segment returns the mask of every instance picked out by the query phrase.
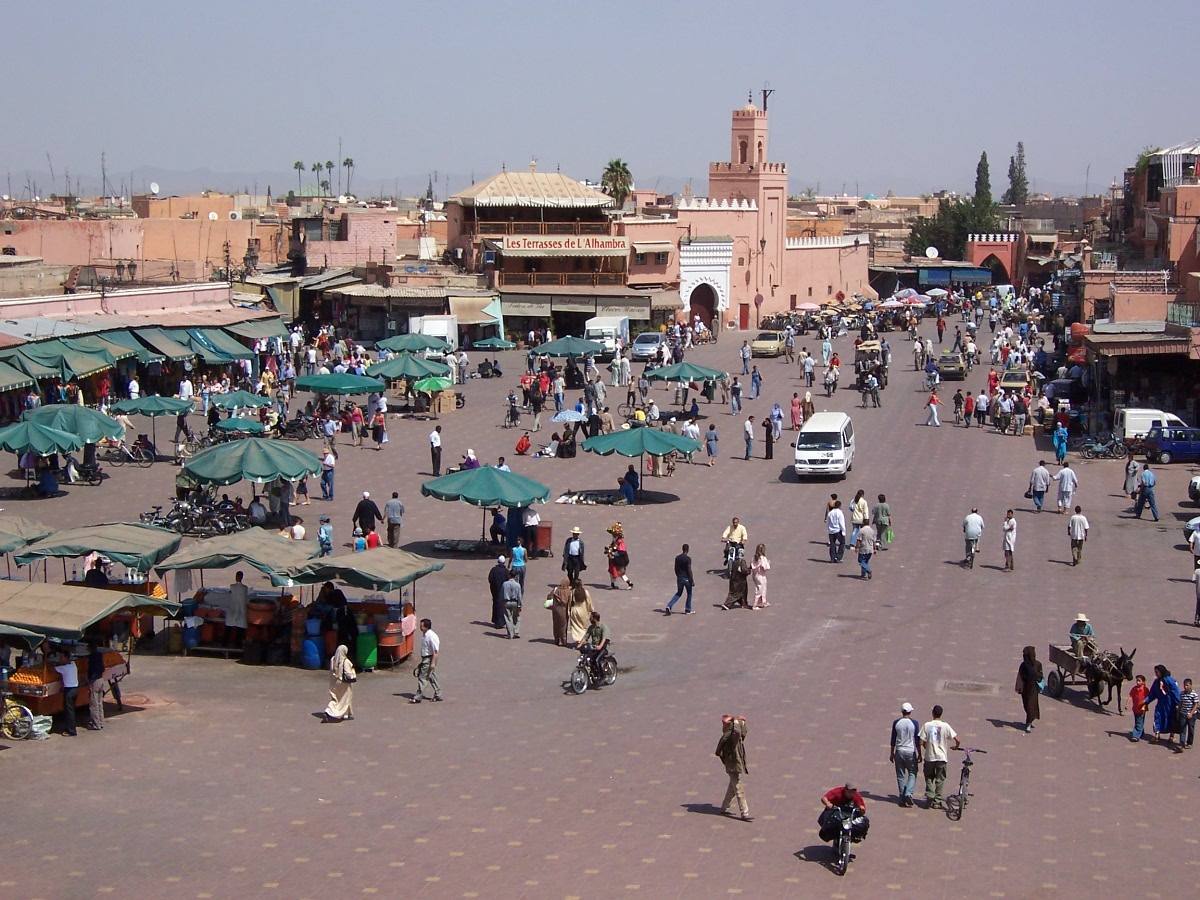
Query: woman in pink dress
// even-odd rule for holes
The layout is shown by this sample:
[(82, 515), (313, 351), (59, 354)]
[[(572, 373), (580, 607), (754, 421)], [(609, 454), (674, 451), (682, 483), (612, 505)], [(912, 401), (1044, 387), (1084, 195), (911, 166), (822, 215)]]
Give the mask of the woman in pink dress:
[(756, 547), (751, 568), (751, 576), (753, 587), (753, 596), (752, 609), (762, 609), (770, 606), (766, 599), (767, 593), (767, 573), (770, 569), (770, 563), (765, 553), (765, 544), (760, 544)]
[(798, 394), (794, 392), (791, 401), (790, 409), (791, 415), (791, 424), (792, 430), (798, 431), (803, 423), (802, 401)]

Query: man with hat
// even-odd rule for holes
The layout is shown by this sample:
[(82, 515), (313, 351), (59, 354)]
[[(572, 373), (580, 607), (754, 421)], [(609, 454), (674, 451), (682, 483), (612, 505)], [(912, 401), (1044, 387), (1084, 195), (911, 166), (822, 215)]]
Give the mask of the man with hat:
[(362, 497), (356, 506), (352, 519), (352, 525), (356, 525), (362, 529), (364, 535), (375, 529), (376, 523), (383, 518), (383, 515), (373, 500), (371, 500), (369, 491), (362, 491)]
[(1071, 643), (1072, 651), (1078, 657), (1095, 655), (1096, 650), (1096, 643), (1094, 639), (1094, 629), (1085, 613), (1079, 612), (1069, 630), (1069, 639)]
[(587, 568), (585, 560), (585, 550), (584, 543), (581, 537), (581, 530), (580, 526), (574, 526), (564, 546), (562, 569), (566, 573), (568, 580), (573, 583), (579, 580), (581, 572)]
[(901, 706), (902, 716), (892, 722), (889, 758), (894, 764), (898, 790), (898, 804), (903, 807), (910, 807), (914, 805), (912, 796), (916, 786), (918, 766), (921, 758), (920, 749), (920, 725), (912, 716), (914, 708), (910, 702), (904, 702)]

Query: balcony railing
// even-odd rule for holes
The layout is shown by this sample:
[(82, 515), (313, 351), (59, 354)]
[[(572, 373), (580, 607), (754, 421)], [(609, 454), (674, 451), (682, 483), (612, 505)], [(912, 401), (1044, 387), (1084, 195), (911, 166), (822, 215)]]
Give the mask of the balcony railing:
[(625, 281), (624, 273), (511, 273), (501, 272), (497, 275), (500, 286), (602, 286), (623, 285)]
[(1183, 302), (1172, 302), (1167, 304), (1167, 322), (1188, 327), (1200, 327), (1200, 304)]
[(609, 222), (534, 222), (512, 221), (467, 221), (466, 226), (468, 234), (485, 236), (522, 235), (608, 235), (610, 231)]

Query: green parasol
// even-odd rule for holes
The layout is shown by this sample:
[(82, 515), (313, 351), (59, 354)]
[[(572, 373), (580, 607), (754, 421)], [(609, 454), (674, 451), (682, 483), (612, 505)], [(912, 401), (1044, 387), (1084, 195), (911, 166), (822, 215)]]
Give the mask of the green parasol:
[(500, 337), (489, 337), (472, 343), (472, 349), (481, 349), (508, 350), (515, 349), (516, 344)]
[(76, 404), (54, 404), (42, 406), (22, 413), (22, 420), (35, 422), (78, 435), (86, 444), (94, 444), (105, 438), (119, 439), (124, 436), (125, 430), (120, 424), (110, 417), (94, 409)]
[(582, 356), (588, 354), (598, 354), (604, 352), (605, 348), (603, 344), (572, 336), (566, 336), (535, 347), (535, 352), (540, 355), (559, 357), (574, 356)]
[(355, 375), (350, 373), (332, 373), (301, 376), (296, 381), (297, 388), (327, 395), (355, 395), (384, 390), (385, 384), (380, 378)]
[(426, 359), (407, 353), (401, 353), (391, 359), (374, 364), (367, 371), (374, 377), (392, 380), (403, 378), (412, 380), (434, 376), (445, 376), (449, 374), (449, 366), (439, 361)]
[(125, 399), (113, 404), (111, 408), (117, 412), (128, 414), (138, 414), (153, 418), (163, 415), (176, 415), (181, 412), (193, 410), (193, 401), (174, 397), (165, 397), (154, 395), (149, 395), (133, 399)]
[(443, 391), (451, 387), (452, 383), (448, 378), (436, 377), (427, 377), (413, 383), (411, 389), (416, 392), (433, 394)]
[(449, 350), (449, 345), (444, 339), (434, 336), (410, 333), (390, 337), (376, 343), (376, 347), (396, 352), (422, 351), (427, 349), (442, 350)]
[(726, 376), (725, 372), (686, 362), (682, 362), (646, 371), (645, 376), (650, 380), (678, 381), (683, 382), (717, 380), (725, 380)]
[(53, 533), (53, 529), (18, 515), (6, 514), (0, 516), (0, 553), (7, 554), (28, 544), (46, 537)]
[(445, 565), (402, 550), (386, 547), (378, 547), (363, 552), (342, 554), (318, 559), (272, 574), (271, 579), (274, 585), (311, 584), (327, 581), (339, 581), (366, 590), (391, 591), (411, 583), (424, 576), (443, 569)]
[(229, 433), (252, 434), (261, 434), (265, 432), (266, 428), (259, 420), (242, 417), (230, 417), (218, 421), (214, 427), (221, 431)]
[(19, 421), (0, 430), (0, 449), (20, 454), (28, 450), (40, 456), (45, 456), (79, 450), (86, 443), (82, 438), (69, 432), (33, 421)]
[(307, 450), (288, 443), (267, 438), (250, 437), (232, 441), (204, 450), (186, 462), (183, 471), (201, 484), (229, 485), (245, 479), (260, 484), (282, 479), (293, 481), (319, 472), (321, 467), (320, 459)]
[(639, 456), (639, 473), (641, 473), (644, 455), (663, 456), (673, 452), (690, 453), (700, 449), (701, 445), (698, 441), (651, 427), (637, 427), (597, 436), (583, 441), (583, 450), (601, 455), (609, 455), (613, 453), (629, 457)]
[(259, 394), (255, 394), (242, 390), (237, 390), (223, 394), (212, 395), (211, 403), (220, 409), (235, 409), (242, 408), (257, 409), (271, 405), (272, 401), (268, 398)]
[(421, 488), (422, 495), (446, 501), (460, 501), (484, 508), (484, 525), (480, 535), (482, 541), (486, 530), (486, 509), (490, 507), (522, 507), (547, 500), (549, 496), (549, 487), (525, 476), (491, 467), (481, 467), (473, 469), (466, 469), (425, 482)]

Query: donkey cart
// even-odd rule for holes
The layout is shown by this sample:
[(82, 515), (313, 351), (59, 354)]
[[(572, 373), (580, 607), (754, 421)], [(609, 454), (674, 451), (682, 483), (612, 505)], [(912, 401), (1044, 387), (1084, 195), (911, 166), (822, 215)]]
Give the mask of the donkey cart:
[[(1051, 644), (1048, 649), (1048, 661), (1055, 669), (1047, 673), (1045, 693), (1056, 699), (1061, 699), (1067, 685), (1086, 685), (1089, 699), (1095, 699), (1101, 707), (1107, 706), (1116, 694), (1119, 714), (1122, 708), (1121, 695), (1123, 681), (1132, 681), (1133, 675), (1132, 659), (1137, 649), (1127, 655), (1122, 647), (1119, 655), (1108, 651), (1097, 653), (1092, 656), (1077, 654), (1069, 647), (1061, 647)], [(1101, 700), (1101, 694), (1106, 685), (1108, 689), (1107, 700)]]

